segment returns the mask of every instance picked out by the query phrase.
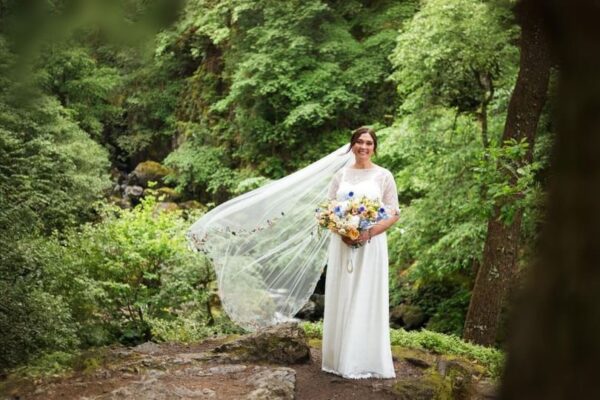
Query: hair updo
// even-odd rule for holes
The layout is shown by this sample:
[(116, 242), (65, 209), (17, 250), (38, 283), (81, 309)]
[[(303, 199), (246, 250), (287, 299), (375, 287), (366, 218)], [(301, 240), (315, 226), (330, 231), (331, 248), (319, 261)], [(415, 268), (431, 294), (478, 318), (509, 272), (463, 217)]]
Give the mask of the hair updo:
[(352, 131), (352, 135), (350, 139), (350, 143), (349, 148), (347, 152), (351, 151), (352, 148), (356, 143), (358, 139), (362, 134), (366, 133), (370, 135), (373, 140), (374, 146), (374, 154), (376, 154), (377, 146), (377, 138), (374, 130), (371, 128), (367, 126), (362, 126)]

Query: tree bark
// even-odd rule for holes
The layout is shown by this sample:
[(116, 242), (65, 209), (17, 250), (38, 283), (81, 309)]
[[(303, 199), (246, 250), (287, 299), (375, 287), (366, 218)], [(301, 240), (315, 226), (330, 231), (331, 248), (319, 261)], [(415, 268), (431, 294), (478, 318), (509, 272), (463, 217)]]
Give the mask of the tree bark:
[[(500, 219), (502, 206), (513, 203), (518, 199), (514, 196), (503, 199), (495, 204), (488, 226), (482, 261), (477, 275), (468, 311), (463, 335), (465, 339), (481, 345), (491, 345), (495, 343), (499, 319), (506, 295), (516, 276), (522, 216), (522, 210), (517, 210), (511, 222), (507, 224)], [(551, 66), (547, 38), (541, 23), (542, 19), (539, 7), (532, 0), (523, 0), (517, 7), (517, 13), (521, 26), (521, 40), (520, 69), (514, 90), (509, 104), (502, 142), (511, 139), (525, 139), (530, 145), (522, 163), (531, 163), (535, 136), (541, 111), (545, 103)], [(515, 176), (510, 176), (511, 184), (515, 183)]]
[(600, 81), (600, 3), (591, 0), (543, 1), (553, 50), (559, 63), (559, 91), (557, 108), (557, 134), (554, 146), (546, 223), (543, 228), (536, 262), (531, 266), (525, 290), (516, 306), (508, 342), (508, 355), (501, 393), (503, 399), (519, 400), (600, 399), (600, 380), (598, 374), (600, 355)]

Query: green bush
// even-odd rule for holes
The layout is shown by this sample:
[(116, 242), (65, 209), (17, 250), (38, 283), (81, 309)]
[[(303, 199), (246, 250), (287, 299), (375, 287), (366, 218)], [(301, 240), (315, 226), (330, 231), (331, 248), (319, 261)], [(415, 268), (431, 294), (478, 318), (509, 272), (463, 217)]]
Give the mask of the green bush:
[[(147, 196), (134, 210), (123, 210), (113, 207), (107, 207), (102, 210), (103, 221), (69, 231), (62, 240), (57, 237), (49, 245), (49, 256), (46, 272), (49, 276), (46, 289), (52, 293), (58, 293), (67, 301), (79, 328), (78, 335), (85, 345), (97, 345), (118, 341), (128, 344), (149, 340), (157, 333), (164, 339), (173, 339), (176, 335), (170, 333), (179, 323), (180, 329), (190, 329), (189, 333), (179, 333), (183, 337), (199, 337), (197, 327), (212, 323), (213, 319), (207, 308), (209, 286), (214, 277), (211, 267), (202, 255), (190, 251), (184, 233), (190, 224), (177, 212), (161, 212), (156, 209), (156, 199)], [(182, 326), (181, 321), (191, 322)]]
[(15, 282), (11, 283), (0, 281), (0, 291), (2, 295), (2, 302), (0, 316), (0, 326), (2, 330), (0, 337), (0, 373), (7, 368), (29, 360), (46, 351), (70, 351), (78, 346), (79, 342), (76, 334), (76, 325), (71, 317), (70, 311), (65, 301), (60, 297), (45, 292), (26, 282)]

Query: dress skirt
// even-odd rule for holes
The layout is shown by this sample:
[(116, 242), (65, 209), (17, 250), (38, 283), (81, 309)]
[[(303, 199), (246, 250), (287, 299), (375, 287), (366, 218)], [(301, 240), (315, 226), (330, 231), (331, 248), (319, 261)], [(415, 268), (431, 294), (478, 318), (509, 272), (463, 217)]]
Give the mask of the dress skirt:
[(322, 370), (352, 379), (369, 378), (394, 378), (395, 374), (391, 351), (389, 330), (388, 267), (387, 241), (385, 232), (372, 238), (370, 242), (357, 249), (353, 249), (345, 244), (337, 234), (332, 234), (329, 246), (326, 280), (322, 351)]

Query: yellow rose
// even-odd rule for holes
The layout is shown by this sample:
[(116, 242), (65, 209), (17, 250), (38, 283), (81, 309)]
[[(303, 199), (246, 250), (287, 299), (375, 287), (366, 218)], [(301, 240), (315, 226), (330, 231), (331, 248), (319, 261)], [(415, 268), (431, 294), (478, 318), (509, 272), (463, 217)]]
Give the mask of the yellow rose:
[(360, 235), (359, 231), (355, 228), (350, 228), (348, 231), (348, 237), (353, 240), (357, 240)]

